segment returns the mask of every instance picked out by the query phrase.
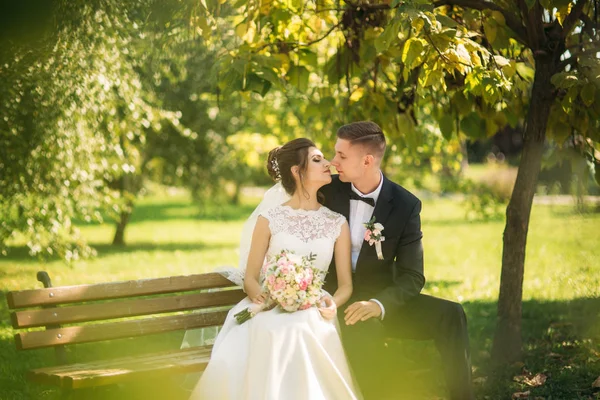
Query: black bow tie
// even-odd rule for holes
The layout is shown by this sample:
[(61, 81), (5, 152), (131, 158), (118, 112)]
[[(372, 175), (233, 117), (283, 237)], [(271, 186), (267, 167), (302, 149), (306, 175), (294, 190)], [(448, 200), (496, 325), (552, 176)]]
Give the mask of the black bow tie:
[(373, 198), (367, 197), (363, 197), (351, 190), (350, 193), (350, 198), (351, 200), (355, 200), (362, 201), (368, 204), (373, 207), (375, 207), (375, 201)]

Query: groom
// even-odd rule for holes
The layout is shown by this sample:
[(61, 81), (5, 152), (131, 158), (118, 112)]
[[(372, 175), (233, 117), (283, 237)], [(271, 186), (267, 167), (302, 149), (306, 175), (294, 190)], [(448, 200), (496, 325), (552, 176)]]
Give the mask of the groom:
[[(395, 366), (386, 359), (385, 337), (434, 341), (441, 354), (450, 400), (469, 400), (474, 399), (471, 388), (471, 371), (466, 316), (460, 304), (426, 295), (420, 293), (424, 285), (422, 236), (420, 219), (421, 203), (415, 196), (383, 175), (380, 166), (386, 147), (385, 137), (380, 127), (371, 121), (350, 123), (339, 128), (332, 163), (339, 173), (330, 184), (321, 189), (327, 207), (345, 216), (349, 222), (352, 246), (353, 294), (345, 310), (338, 312), (344, 344), (349, 359), (366, 400), (382, 398), (386, 393), (381, 389), (392, 379)], [(369, 244), (364, 224), (373, 218), (372, 224), (382, 224), (382, 242)], [(324, 287), (332, 294), (337, 287), (336, 273), (330, 273)]]

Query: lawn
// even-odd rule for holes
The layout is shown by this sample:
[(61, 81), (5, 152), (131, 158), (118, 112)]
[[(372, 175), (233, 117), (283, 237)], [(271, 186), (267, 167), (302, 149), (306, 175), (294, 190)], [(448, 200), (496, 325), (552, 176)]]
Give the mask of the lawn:
[[(510, 399), (514, 392), (530, 391), (531, 398), (558, 399), (599, 399), (600, 395), (592, 390), (592, 383), (600, 374), (600, 248), (597, 229), (600, 223), (600, 214), (578, 214), (565, 206), (535, 206), (532, 216), (527, 249), (523, 319), (525, 346), (523, 362), (501, 371), (492, 371), (489, 366), (489, 354), (494, 327), (501, 261), (503, 221), (466, 222), (464, 206), (451, 199), (425, 200), (422, 213), (427, 283), (424, 292), (464, 303), (467, 312), (472, 345), (475, 385), (478, 399)], [(4, 296), (7, 291), (40, 287), (34, 276), (38, 270), (47, 270), (56, 286), (208, 272), (220, 265), (237, 265), (237, 244), (243, 221), (252, 209), (257, 199), (247, 199), (240, 207), (224, 206), (197, 207), (183, 193), (172, 196), (149, 197), (141, 201), (135, 211), (126, 234), (127, 247), (110, 246), (114, 227), (107, 224), (80, 225), (83, 234), (98, 251), (96, 258), (67, 265), (58, 259), (45, 262), (29, 258), (22, 243), (15, 243), (8, 256), (0, 258), (0, 399), (58, 399), (57, 393), (49, 388), (26, 383), (22, 376), (26, 369), (51, 362), (53, 355), (50, 350), (19, 352), (15, 350)], [(393, 343), (390, 351), (397, 352), (399, 363), (399, 399), (442, 398), (444, 394), (439, 362), (431, 344)], [(81, 398), (135, 398), (144, 389), (152, 394), (149, 398), (162, 398), (161, 392), (147, 382), (134, 389), (135, 385), (88, 393)], [(157, 348), (177, 347), (181, 340), (181, 333), (136, 342), (122, 341), (120, 348), (151, 346)], [(78, 347), (77, 357), (82, 360), (105, 355), (108, 349), (97, 343)], [(530, 387), (522, 382), (526, 376), (542, 373), (549, 378), (540, 387)], [(173, 389), (161, 383), (160, 388), (167, 394)]]

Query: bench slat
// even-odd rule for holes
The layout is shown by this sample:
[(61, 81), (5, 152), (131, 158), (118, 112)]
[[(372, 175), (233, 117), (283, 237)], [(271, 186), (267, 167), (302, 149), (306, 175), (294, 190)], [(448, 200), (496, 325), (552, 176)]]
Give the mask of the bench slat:
[(41, 348), (69, 344), (74, 344), (107, 340), (146, 335), (179, 330), (184, 330), (211, 326), (222, 325), (227, 315), (227, 311), (218, 311), (214, 312), (199, 312), (180, 315), (166, 316), (154, 318), (147, 318), (116, 322), (58, 328), (41, 331), (22, 332), (15, 334), (15, 342), (19, 350)]
[(98, 361), (87, 363), (80, 363), (63, 366), (42, 368), (29, 371), (28, 379), (39, 383), (57, 386), (66, 389), (75, 389), (115, 384), (142, 378), (147, 379), (154, 377), (159, 378), (169, 374), (199, 372), (205, 369), (210, 357), (212, 346), (204, 346), (180, 350), (164, 352), (141, 356)]
[(14, 309), (47, 305), (52, 305), (131, 297), (153, 294), (161, 294), (212, 288), (236, 286), (218, 273), (208, 273), (191, 275), (117, 282), (85, 285), (67, 286), (31, 290), (15, 291), (7, 293), (7, 301), (10, 309)]
[(244, 291), (240, 290), (226, 290), (214, 292), (189, 294), (145, 299), (123, 300), (117, 302), (93, 304), (19, 311), (10, 314), (14, 329), (44, 326), (54, 324), (67, 324), (79, 322), (95, 321), (160, 313), (189, 310), (210, 307), (233, 305), (245, 297)]

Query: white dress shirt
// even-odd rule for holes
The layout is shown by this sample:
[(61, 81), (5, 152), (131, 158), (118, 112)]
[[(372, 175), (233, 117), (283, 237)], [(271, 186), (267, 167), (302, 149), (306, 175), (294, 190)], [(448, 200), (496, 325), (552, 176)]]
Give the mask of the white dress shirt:
[[(349, 224), (351, 239), (351, 261), (353, 274), (355, 271), (360, 251), (364, 242), (364, 237), (366, 230), (364, 224), (370, 220), (373, 214), (374, 208), (365, 202), (363, 201), (350, 199), (349, 221), (350, 220)], [(381, 174), (379, 186), (372, 192), (367, 194), (362, 193), (351, 183), (351, 190), (361, 197), (372, 198), (376, 204), (383, 185), (383, 175)], [(385, 310), (381, 302), (375, 299), (370, 299), (378, 304), (382, 310), (381, 319), (383, 319), (385, 314)]]

